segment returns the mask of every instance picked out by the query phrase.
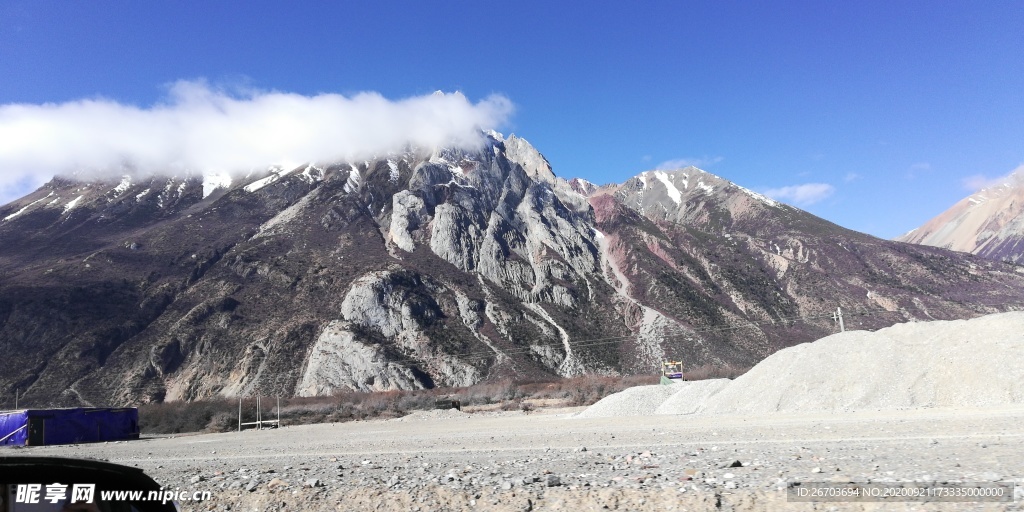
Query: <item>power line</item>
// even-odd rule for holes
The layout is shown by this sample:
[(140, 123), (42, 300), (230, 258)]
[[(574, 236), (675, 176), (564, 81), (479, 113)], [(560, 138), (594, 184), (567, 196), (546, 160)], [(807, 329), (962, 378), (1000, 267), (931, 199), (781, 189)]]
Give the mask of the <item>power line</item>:
[[(755, 321), (749, 321), (740, 325), (714, 326), (686, 330), (679, 326), (670, 327), (660, 335), (662, 339), (689, 336), (694, 334), (732, 331), (755, 327), (759, 325), (792, 322), (800, 320), (806, 321), (833, 318), (833, 312), (810, 316), (795, 316)], [(489, 358), (532, 353), (533, 347), (520, 347), (507, 350), (498, 351), (493, 349), (484, 351), (468, 352), (447, 355), (452, 358), (463, 359)], [(641, 334), (630, 334), (621, 336), (575, 340), (569, 340), (569, 349), (584, 348), (614, 344), (633, 339), (639, 338)], [(416, 359), (407, 356), (400, 358), (387, 361), (398, 364), (423, 364), (428, 357)], [(898, 313), (898, 311), (890, 311), (882, 309), (849, 312), (846, 316), (867, 316), (877, 313)]]
[[(744, 322), (737, 325), (725, 325), (686, 329), (678, 324), (668, 327), (659, 335), (660, 339), (685, 337), (703, 333), (718, 333), (752, 328), (766, 324), (774, 325), (800, 321), (805, 322), (826, 319), (833, 319), (834, 312), (805, 316), (799, 315)], [(446, 356), (453, 359), (483, 359), (506, 356), (534, 353), (533, 347), (519, 347), (506, 350), (491, 350), (448, 354)], [(626, 335), (569, 341), (570, 349), (587, 348), (615, 344), (641, 337), (640, 333)], [(388, 360), (387, 363), (410, 366), (428, 363), (430, 359), (438, 359), (443, 356), (426, 355), (419, 358), (408, 356)], [(901, 311), (892, 311), (879, 308), (844, 312), (845, 317), (861, 317), (882, 314), (901, 314)], [(155, 383), (138, 386), (116, 386), (111, 389), (129, 391), (143, 391), (163, 388), (159, 383)], [(112, 388), (101, 388), (101, 384), (84, 385), (77, 383), (72, 387), (88, 392), (93, 391), (105, 392)]]

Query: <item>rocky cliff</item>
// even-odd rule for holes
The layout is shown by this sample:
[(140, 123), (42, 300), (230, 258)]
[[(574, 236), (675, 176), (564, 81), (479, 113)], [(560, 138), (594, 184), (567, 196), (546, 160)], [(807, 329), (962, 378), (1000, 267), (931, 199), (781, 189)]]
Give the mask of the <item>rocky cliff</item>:
[(621, 185), (602, 186), (557, 177), (544, 157), (524, 139), (492, 134), (480, 150), (415, 149), (366, 161), (272, 169), (247, 176), (129, 177), (111, 182), (57, 178), (26, 197), (0, 209), (0, 404), (18, 388), (30, 403), (93, 404), (260, 394), (317, 395), (344, 389), (374, 390), (466, 385), (488, 379), (656, 371), (662, 358), (681, 358), (690, 368), (708, 364), (752, 365), (781, 347), (815, 339), (835, 330), (828, 314), (837, 307), (872, 314), (848, 318), (847, 327), (875, 328), (910, 319), (970, 317), (1024, 306), (1024, 273), (1021, 268), (945, 250), (881, 240), (844, 229), (694, 168), (643, 173)]

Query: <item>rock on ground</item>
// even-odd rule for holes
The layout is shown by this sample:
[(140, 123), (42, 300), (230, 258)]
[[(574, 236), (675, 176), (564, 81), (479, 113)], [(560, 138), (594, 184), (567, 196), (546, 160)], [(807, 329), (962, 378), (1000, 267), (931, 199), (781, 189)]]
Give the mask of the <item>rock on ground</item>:
[(141, 468), (167, 488), (211, 493), (207, 501), (181, 502), (184, 511), (236, 511), (493, 510), (498, 512), (532, 510), (603, 511), (721, 510), (744, 511), (808, 510), (835, 511), (1021, 510), (1020, 503), (789, 503), (784, 489), (796, 483), (830, 481), (914, 482), (946, 481), (1024, 483), (1020, 459), (1020, 440), (1024, 435), (1024, 405), (1013, 408), (907, 410), (729, 416), (644, 416), (589, 418), (572, 417), (571, 411), (538, 411), (533, 413), (465, 414), (462, 418), (426, 417), (404, 423), (390, 420), (296, 426), (272, 430), (145, 438), (138, 441), (70, 446), (50, 446), (0, 450), (5, 455), (92, 457)]

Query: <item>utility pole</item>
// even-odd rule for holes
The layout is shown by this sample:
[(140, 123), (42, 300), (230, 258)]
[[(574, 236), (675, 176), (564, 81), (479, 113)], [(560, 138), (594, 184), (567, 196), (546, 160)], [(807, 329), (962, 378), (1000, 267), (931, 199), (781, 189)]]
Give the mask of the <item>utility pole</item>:
[(841, 332), (845, 332), (844, 320), (842, 314), (841, 307), (837, 307), (837, 309), (833, 315), (834, 321), (838, 322), (839, 327)]
[(18, 408), (18, 401), (20, 389), (16, 388), (15, 405), (15, 410), (19, 409)]
[(242, 398), (240, 395), (239, 402), (238, 423), (238, 432), (241, 432), (242, 420)]

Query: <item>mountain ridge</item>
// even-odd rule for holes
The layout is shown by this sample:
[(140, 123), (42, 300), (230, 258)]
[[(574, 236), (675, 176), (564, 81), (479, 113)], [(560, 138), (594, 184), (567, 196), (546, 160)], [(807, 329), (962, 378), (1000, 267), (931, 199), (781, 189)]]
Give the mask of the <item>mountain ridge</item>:
[(838, 305), (849, 311), (886, 311), (847, 324), (874, 329), (905, 319), (954, 318), (1023, 307), (1024, 275), (1020, 268), (947, 251), (886, 241), (845, 229), (700, 170), (648, 171), (621, 184), (603, 186), (556, 177), (543, 155), (522, 138), (492, 134), (482, 150), (413, 150), (372, 161), (273, 169), (214, 188), (204, 176), (82, 182), (59, 178), (0, 210), (0, 242), (11, 249), (0, 254), (0, 349), (13, 356), (0, 362), (0, 390), (27, 390), (28, 399), (58, 404), (128, 403), (256, 394), (317, 395), (348, 389), (371, 390), (466, 385), (484, 380), (656, 371), (663, 357), (684, 359), (689, 366), (755, 363), (780, 348), (817, 338), (835, 329), (826, 314)]
[(945, 211), (919, 227), (897, 238), (898, 241), (941, 247), (980, 255), (987, 258), (1016, 263), (1024, 262), (1024, 168), (1020, 168), (995, 185), (984, 188), (962, 199)]

